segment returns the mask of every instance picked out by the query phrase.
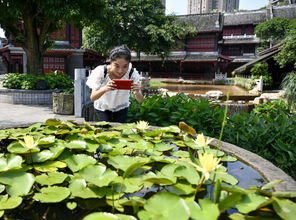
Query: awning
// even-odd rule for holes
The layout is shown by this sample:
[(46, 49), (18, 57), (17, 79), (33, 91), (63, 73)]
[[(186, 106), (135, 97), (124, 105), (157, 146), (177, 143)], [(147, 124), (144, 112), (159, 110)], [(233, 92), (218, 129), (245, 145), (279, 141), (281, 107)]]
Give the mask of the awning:
[(239, 74), (249, 70), (251, 69), (253, 65), (259, 62), (261, 62), (265, 61), (269, 59), (275, 54), (279, 52), (279, 50), (275, 50), (271, 51), (271, 52), (261, 56), (256, 59), (253, 60), (245, 64), (234, 70), (235, 74)]

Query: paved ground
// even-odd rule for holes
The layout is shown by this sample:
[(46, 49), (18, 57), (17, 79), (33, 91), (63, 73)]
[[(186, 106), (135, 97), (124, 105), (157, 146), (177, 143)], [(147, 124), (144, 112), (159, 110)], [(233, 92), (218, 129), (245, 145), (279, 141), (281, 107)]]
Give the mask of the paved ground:
[(58, 118), (64, 121), (70, 120), (74, 120), (79, 122), (83, 122), (85, 120), (82, 118), (77, 118), (73, 115), (64, 115), (54, 114), (52, 108), (52, 106), (36, 105), (24, 105), (14, 104), (0, 103), (0, 128), (6, 126), (18, 125), (39, 122), (45, 122), (46, 119), (53, 118)]

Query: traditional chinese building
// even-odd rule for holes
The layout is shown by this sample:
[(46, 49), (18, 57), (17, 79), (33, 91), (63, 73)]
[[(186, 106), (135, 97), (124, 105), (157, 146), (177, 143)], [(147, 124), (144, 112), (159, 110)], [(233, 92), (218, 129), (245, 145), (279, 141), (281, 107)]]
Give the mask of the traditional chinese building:
[[(43, 69), (45, 73), (48, 72), (57, 70), (62, 71), (68, 74), (73, 78), (75, 68), (90, 68), (94, 67), (103, 62), (106, 59), (94, 51), (86, 49), (81, 49), (82, 43), (82, 30), (71, 25), (65, 25), (65, 28), (60, 31), (56, 32), (51, 35), (51, 39), (54, 40), (54, 47), (51, 49), (46, 51), (44, 55), (44, 60)], [(9, 42), (0, 49), (0, 55), (2, 58), (3, 69), (5, 69), (7, 73), (13, 72), (14, 73), (27, 73), (27, 64), (26, 66), (27, 59), (26, 55), (23, 49), (15, 44), (13, 41), (7, 41)]]
[(211, 79), (215, 78), (215, 74), (225, 74), (231, 77), (231, 72), (235, 69), (257, 58), (257, 54), (256, 50), (260, 41), (253, 32), (257, 24), (264, 22), (274, 17), (282, 17), (290, 19), (296, 18), (296, 5), (289, 5), (285, 6), (273, 6), (267, 9), (232, 13), (214, 13), (187, 15), (179, 16), (179, 18), (196, 27), (198, 33), (194, 36), (188, 36), (182, 40), (184, 46), (172, 52), (167, 60), (163, 61), (160, 57), (143, 54), (139, 57), (133, 56), (133, 64), (141, 71), (147, 72), (154, 77), (180, 77), (190, 79)]

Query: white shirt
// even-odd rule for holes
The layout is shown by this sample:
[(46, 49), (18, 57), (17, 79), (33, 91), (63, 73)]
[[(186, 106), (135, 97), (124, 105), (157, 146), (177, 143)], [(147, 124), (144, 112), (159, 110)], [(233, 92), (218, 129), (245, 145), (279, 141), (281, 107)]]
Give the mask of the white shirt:
[[(115, 112), (123, 109), (129, 107), (130, 103), (129, 99), (130, 95), (130, 90), (119, 90), (115, 90), (107, 91), (107, 92), (103, 94), (100, 98), (94, 101), (94, 108), (101, 111), (109, 110), (110, 111)], [(104, 65), (101, 65), (92, 70), (91, 73), (86, 82), (86, 85), (91, 89), (98, 89), (107, 84), (111, 80), (108, 73), (104, 79)], [(140, 76), (137, 70), (136, 71), (135, 67), (132, 75), (130, 79), (133, 80), (133, 83), (138, 84), (140, 80)], [(131, 63), (130, 62), (128, 70), (123, 76), (121, 79), (129, 79), (129, 73), (132, 67)]]

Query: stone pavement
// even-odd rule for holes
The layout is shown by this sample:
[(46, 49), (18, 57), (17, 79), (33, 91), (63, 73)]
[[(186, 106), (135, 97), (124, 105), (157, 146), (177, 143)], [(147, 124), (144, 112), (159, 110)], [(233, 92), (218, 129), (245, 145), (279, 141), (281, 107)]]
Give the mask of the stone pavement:
[(26, 105), (16, 104), (0, 103), (0, 129), (7, 126), (11, 127), (13, 126), (17, 126), (38, 122), (44, 122), (47, 120), (45, 119), (53, 118), (57, 118), (63, 121), (72, 120), (74, 120), (78, 122), (84, 122), (84, 118), (77, 117), (77, 118), (73, 115), (66, 115), (54, 114), (52, 108), (52, 106), (36, 105)]

